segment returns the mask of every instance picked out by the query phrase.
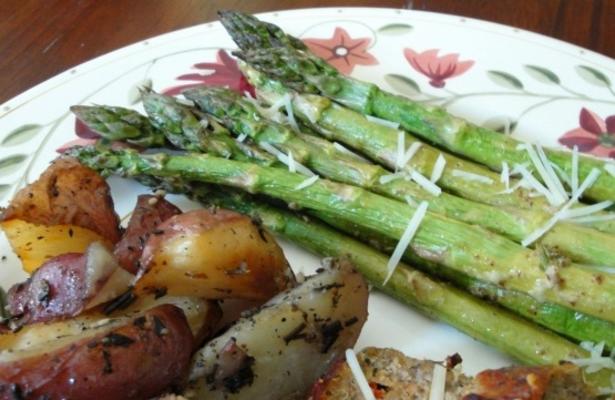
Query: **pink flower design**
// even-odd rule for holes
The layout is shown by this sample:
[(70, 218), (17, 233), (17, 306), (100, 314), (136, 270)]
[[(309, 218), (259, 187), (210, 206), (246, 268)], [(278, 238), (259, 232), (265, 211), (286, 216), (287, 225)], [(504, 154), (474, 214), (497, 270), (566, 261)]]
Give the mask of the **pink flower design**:
[(183, 90), (194, 87), (206, 85), (227, 87), (232, 90), (239, 92), (243, 95), (246, 91), (250, 93), (254, 96), (254, 89), (240, 71), (235, 60), (224, 50), (218, 50), (215, 63), (209, 62), (198, 63), (192, 66), (198, 70), (214, 71), (206, 74), (200, 73), (192, 73), (179, 76), (176, 79), (184, 81), (194, 81), (196, 82), (183, 85), (174, 86), (163, 90), (163, 94), (174, 95), (180, 94)]
[(581, 152), (585, 152), (593, 154), (597, 156), (615, 158), (615, 115), (608, 116), (605, 120), (595, 113), (583, 107), (579, 116), (579, 123), (580, 127), (567, 132), (563, 136), (558, 139), (560, 143), (570, 148), (576, 145)]
[(441, 88), (445, 86), (445, 80), (461, 75), (473, 66), (474, 61), (470, 60), (464, 61), (459, 61), (459, 54), (449, 54), (438, 57), (439, 49), (428, 49), (420, 54), (409, 48), (404, 49), (404, 50), (404, 56), (413, 68), (418, 72), (424, 75), (430, 79), (430, 85), (437, 88)]
[(303, 40), (311, 51), (328, 62), (344, 74), (350, 74), (356, 65), (378, 65), (378, 60), (371, 54), (367, 50), (371, 40), (370, 38), (353, 38), (348, 34), (346, 30), (340, 27), (336, 27), (332, 38), (328, 39), (319, 39), (311, 38)]

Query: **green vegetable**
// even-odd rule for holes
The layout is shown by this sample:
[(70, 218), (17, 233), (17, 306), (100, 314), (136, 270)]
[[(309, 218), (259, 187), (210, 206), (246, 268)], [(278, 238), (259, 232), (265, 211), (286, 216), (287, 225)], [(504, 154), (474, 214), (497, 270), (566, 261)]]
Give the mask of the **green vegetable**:
[[(430, 211), (467, 223), (479, 225), (519, 242), (546, 223), (552, 217), (548, 213), (537, 210), (521, 210), (510, 208), (499, 208), (471, 201), (446, 193), (436, 196), (431, 195), (417, 184), (402, 178), (381, 184), (380, 179), (391, 174), (387, 170), (342, 152), (328, 141), (293, 131), (287, 126), (268, 120), (253, 103), (226, 88), (202, 87), (186, 91), (184, 95), (196, 103), (204, 111), (220, 119), (227, 128), (239, 135), (246, 135), (259, 144), (267, 143), (280, 149), (285, 153), (292, 154), (294, 160), (312, 169), (320, 175), (332, 180), (358, 186), (404, 202), (409, 201), (417, 203), (424, 200), (429, 202)], [(609, 266), (615, 266), (613, 251), (615, 247), (615, 236), (577, 225), (561, 222), (543, 236), (540, 242), (542, 246), (557, 250), (558, 254), (581, 263)]]
[[(302, 189), (297, 188), (305, 183), (305, 176), (279, 169), (203, 155), (140, 154), (130, 149), (112, 150), (100, 146), (72, 148), (69, 152), (83, 163), (103, 173), (113, 173), (124, 176), (149, 175), (156, 177), (177, 177), (184, 179), (231, 186), (280, 199), (291, 205), (328, 213), (373, 230), (394, 240), (399, 240), (416, 208), (366, 191), (362, 189), (321, 179)], [(420, 256), (466, 274), (480, 280), (493, 281), (493, 275), (498, 274), (497, 281), (501, 287), (530, 294), (534, 297), (565, 306), (613, 322), (615, 318), (615, 310), (612, 306), (615, 296), (615, 277), (601, 272), (594, 272), (572, 265), (560, 269), (548, 263), (536, 252), (523, 248), (511, 241), (479, 227), (468, 225), (428, 212), (410, 246)]]

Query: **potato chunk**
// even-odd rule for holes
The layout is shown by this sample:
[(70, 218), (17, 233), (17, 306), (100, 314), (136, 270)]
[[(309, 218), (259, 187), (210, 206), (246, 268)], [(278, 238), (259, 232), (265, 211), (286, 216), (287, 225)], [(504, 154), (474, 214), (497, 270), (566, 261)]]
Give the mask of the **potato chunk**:
[(246, 216), (227, 210), (209, 210), (201, 209), (174, 216), (159, 225), (157, 229), (149, 238), (145, 246), (141, 260), (142, 270), (136, 285), (137, 292), (149, 292), (163, 290), (172, 295), (203, 297), (209, 299), (239, 298), (257, 300), (265, 300), (293, 285), (294, 278), (282, 250), (271, 235), (259, 225)]
[(329, 368), (330, 363), (355, 344), (367, 316), (368, 287), (362, 276), (348, 265), (341, 265), (311, 277), (294, 289), (281, 293), (261, 307), (254, 315), (241, 319), (225, 333), (207, 344), (193, 356), (189, 388), (184, 395), (196, 399), (304, 399), (314, 381)]

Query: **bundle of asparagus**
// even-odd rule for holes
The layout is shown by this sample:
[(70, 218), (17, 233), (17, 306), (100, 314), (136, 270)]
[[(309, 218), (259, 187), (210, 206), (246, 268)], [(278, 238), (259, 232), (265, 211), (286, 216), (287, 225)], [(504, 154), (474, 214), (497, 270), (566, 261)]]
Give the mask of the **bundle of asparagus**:
[[(215, 204), (260, 216), (267, 227), (322, 255), (348, 256), (375, 286), (428, 314), (444, 320), (459, 329), (524, 361), (536, 365), (570, 358), (589, 366), (587, 376), (600, 388), (611, 382), (613, 361), (529, 322), (533, 321), (576, 342), (604, 342), (610, 350), (615, 344), (614, 276), (586, 264), (614, 267), (615, 224), (609, 221), (611, 214), (601, 213), (603, 221), (585, 226), (562, 221), (563, 215), (581, 215), (604, 210), (613, 203), (609, 200), (586, 207), (577, 203), (583, 194), (599, 200), (615, 198), (608, 193), (608, 174), (597, 172), (598, 161), (579, 157), (578, 163), (552, 152), (525, 146), (527, 156), (544, 156), (569, 173), (578, 170), (576, 187), (570, 187), (571, 197), (563, 190), (564, 203), (551, 188), (554, 181), (538, 170), (546, 164), (509, 158), (506, 162), (519, 167), (524, 179), (500, 182), (501, 175), (489, 170), (496, 167), (482, 160), (486, 167), (445, 153), (390, 125), (363, 115), (379, 108), (370, 102), (385, 96), (374, 86), (343, 77), (324, 62), (309, 53), (303, 45), (274, 26), (238, 13), (223, 13), (223, 19), (249, 64), (241, 67), (257, 89), (259, 100), (244, 98), (225, 89), (199, 88), (184, 93), (199, 109), (178, 103), (175, 99), (147, 91), (142, 99), (150, 120), (133, 111), (111, 107), (73, 107), (74, 114), (103, 137), (158, 148), (162, 143), (194, 154), (142, 154), (130, 149), (111, 149), (103, 145), (69, 150), (71, 155), (103, 173), (133, 178), (151, 186), (187, 194), (209, 204)], [(273, 56), (297, 57), (288, 71), (300, 64), (319, 66), (305, 76), (272, 70), (256, 47), (270, 49)], [(311, 215), (298, 216), (254, 200), (244, 193), (229, 192), (211, 184), (229, 186), (282, 201)], [(440, 128), (421, 113), (408, 117), (407, 99), (399, 98), (393, 114), (372, 113), (380, 118), (398, 114)], [(391, 259), (317, 221), (314, 217), (380, 248), (394, 249)], [(532, 197), (523, 183), (531, 179), (546, 190), (543, 197)], [(445, 147), (467, 157), (463, 149), (470, 140), (448, 140)], [(447, 130), (452, 137), (471, 137), (475, 127), (466, 123), (458, 130)], [(459, 121), (437, 109), (429, 118), (439, 114), (461, 126)], [(480, 136), (490, 146), (500, 146), (496, 139)], [(477, 297), (494, 301), (512, 312), (493, 306)], [(331, 141), (336, 140), (354, 149), (360, 156)], [(424, 273), (397, 261), (403, 258)], [(455, 288), (436, 279), (449, 280), (464, 291)]]

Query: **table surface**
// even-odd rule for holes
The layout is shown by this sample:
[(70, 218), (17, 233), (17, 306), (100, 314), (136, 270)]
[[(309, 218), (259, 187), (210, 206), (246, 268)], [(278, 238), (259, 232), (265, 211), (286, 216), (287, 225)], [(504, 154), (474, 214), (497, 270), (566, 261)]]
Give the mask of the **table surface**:
[(323, 0), (295, 0), (291, 3), (277, 0), (89, 0), (1, 0), (0, 8), (0, 104), (35, 85), (73, 66), (118, 48), (149, 37), (216, 19), (216, 11), (220, 9), (237, 9), (252, 13), (291, 8), (345, 6), (367, 6), (415, 9), (455, 14), (502, 23), (537, 32), (573, 43), (615, 58), (615, 0), (338, 0), (334, 2)]

